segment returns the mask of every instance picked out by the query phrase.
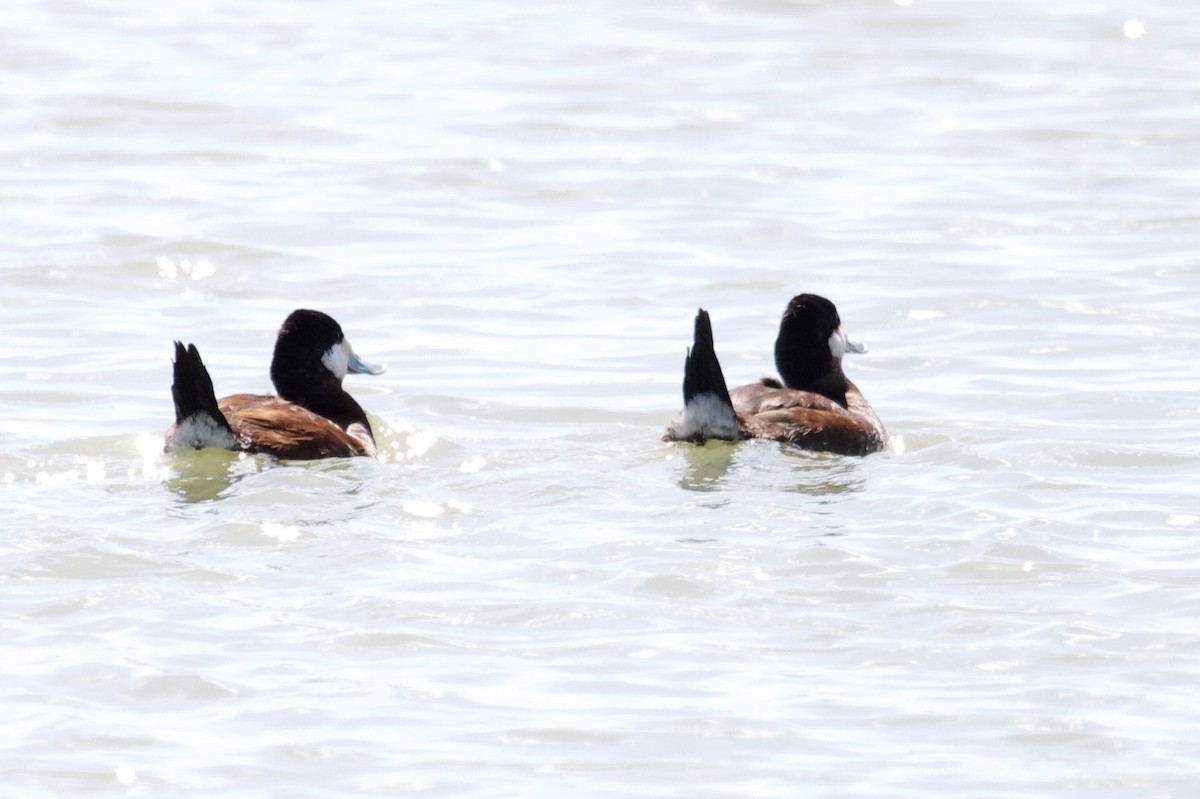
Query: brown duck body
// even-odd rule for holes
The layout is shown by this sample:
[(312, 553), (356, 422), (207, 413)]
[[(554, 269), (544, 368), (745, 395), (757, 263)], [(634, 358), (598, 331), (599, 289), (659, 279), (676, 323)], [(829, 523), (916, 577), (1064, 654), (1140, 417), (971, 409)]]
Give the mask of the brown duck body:
[(886, 442), (886, 433), (876, 413), (856, 386), (846, 379), (844, 405), (819, 393), (783, 387), (771, 378), (729, 392), (743, 438), (764, 438), (788, 443), (805, 449), (851, 455), (865, 455), (883, 448)]
[(209, 375), (195, 346), (176, 342), (172, 391), (177, 420), (166, 433), (165, 450), (213, 447), (298, 460), (356, 456), (377, 456), (377, 449), (365, 411), (340, 385), (347, 371), (377, 374), (384, 370), (364, 363), (354, 354), (336, 321), (322, 313), (302, 309), (292, 313), (280, 328), (270, 373), (279, 395), (237, 394), (217, 400)]
[(730, 440), (761, 438), (787, 443), (804, 449), (850, 455), (864, 455), (886, 447), (886, 430), (868, 401), (842, 371), (841, 358), (845, 351), (863, 351), (845, 339), (835, 307), (826, 299), (813, 295), (799, 295), (792, 300), (784, 314), (776, 344), (776, 364), (787, 383), (769, 377), (729, 392), (716, 356), (708, 313), (701, 308), (696, 318), (694, 342), (685, 363), (684, 412), (668, 429), (664, 439), (703, 442), (711, 438)]
[(377, 449), (367, 422), (354, 422), (343, 428), (331, 420), (297, 404), (272, 395), (236, 394), (218, 400), (218, 407), (239, 444), (238, 449), (242, 451), (268, 454), (283, 459), (304, 460), (337, 457), (362, 456), (377, 457)]

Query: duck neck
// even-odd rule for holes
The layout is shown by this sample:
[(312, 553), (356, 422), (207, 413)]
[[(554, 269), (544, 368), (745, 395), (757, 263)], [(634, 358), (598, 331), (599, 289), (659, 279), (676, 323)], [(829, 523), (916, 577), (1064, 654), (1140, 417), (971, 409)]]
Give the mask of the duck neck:
[(808, 391), (822, 395), (844, 407), (847, 407), (847, 396), (848, 388), (852, 387), (839, 366), (832, 371), (817, 379), (808, 382), (803, 385), (793, 385), (789, 382), (789, 387)]
[[(789, 340), (781, 334), (776, 346), (776, 364), (784, 383), (788, 388), (806, 391), (819, 394), (845, 407), (847, 403), (846, 397), (848, 381), (841, 367), (841, 363), (815, 347), (794, 347)], [(812, 353), (821, 353), (824, 358)]]
[(359, 423), (370, 429), (369, 421), (364, 410), (351, 395), (339, 388), (338, 393), (297, 403), (333, 422), (343, 429), (347, 429), (352, 424)]
[(840, 359), (834, 357), (827, 342), (829, 336), (811, 335), (803, 328), (799, 328), (785, 316), (775, 346), (775, 363), (786, 387), (820, 394), (845, 407), (846, 403), (846, 378), (842, 370)]
[(360, 423), (370, 430), (369, 422), (364, 410), (350, 394), (344, 390), (340, 382), (323, 367), (313, 373), (293, 380), (283, 375), (275, 375), (273, 381), (279, 396), (333, 422), (343, 429), (347, 429), (351, 424)]

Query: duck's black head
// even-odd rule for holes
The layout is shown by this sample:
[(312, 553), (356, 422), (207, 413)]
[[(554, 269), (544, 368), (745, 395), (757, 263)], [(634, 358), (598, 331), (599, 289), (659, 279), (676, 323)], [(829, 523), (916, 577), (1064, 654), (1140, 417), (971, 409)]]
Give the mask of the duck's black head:
[(841, 366), (842, 355), (847, 351), (865, 353), (866, 347), (848, 341), (841, 329), (841, 321), (835, 305), (824, 297), (812, 294), (800, 294), (790, 301), (783, 315), (775, 347), (776, 366), (787, 387), (820, 393), (845, 405), (845, 379)]
[(317, 411), (324, 402), (323, 398), (341, 393), (341, 382), (348, 372), (378, 374), (384, 371), (384, 367), (371, 365), (361, 361), (350, 346), (339, 324), (333, 318), (322, 312), (308, 309), (300, 309), (291, 313), (283, 323), (278, 334), (270, 371), (272, 381), (280, 397)]

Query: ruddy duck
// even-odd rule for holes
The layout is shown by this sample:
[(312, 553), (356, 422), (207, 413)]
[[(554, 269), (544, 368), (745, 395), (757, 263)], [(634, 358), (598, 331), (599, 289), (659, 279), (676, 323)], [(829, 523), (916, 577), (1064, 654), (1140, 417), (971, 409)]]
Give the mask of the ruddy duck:
[(694, 343), (686, 358), (683, 390), (686, 408), (668, 429), (663, 440), (702, 443), (709, 439), (738, 440), (748, 438), (763, 438), (788, 443), (804, 449), (861, 456), (885, 448), (886, 434), (882, 424), (861, 391), (843, 374), (842, 359), (844, 352), (865, 353), (866, 347), (849, 341), (841, 329), (841, 320), (833, 303), (815, 294), (800, 294), (791, 300), (783, 315), (775, 347), (775, 361), (783, 381), (768, 377), (729, 392), (715, 351), (709, 314), (701, 308), (695, 320)]
[(279, 330), (269, 373), (279, 396), (238, 394), (217, 400), (212, 382), (196, 347), (175, 342), (173, 395), (177, 421), (166, 433), (165, 450), (212, 448), (267, 454), (286, 459), (309, 459), (363, 455), (376, 457), (377, 451), (369, 421), (362, 407), (341, 387), (346, 372), (380, 374), (386, 367), (364, 363), (354, 352), (337, 322), (323, 312), (301, 309), (290, 314)]

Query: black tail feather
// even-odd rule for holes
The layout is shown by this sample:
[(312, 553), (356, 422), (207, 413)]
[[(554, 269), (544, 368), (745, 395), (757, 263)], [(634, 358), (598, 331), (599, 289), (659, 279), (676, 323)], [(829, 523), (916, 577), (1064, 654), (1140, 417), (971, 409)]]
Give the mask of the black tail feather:
[(701, 394), (712, 394), (727, 405), (732, 406), (726, 382), (719, 362), (715, 353), (711, 323), (708, 312), (700, 308), (695, 320), (694, 342), (685, 361), (685, 374), (683, 384), (683, 392), (685, 404)]
[(220, 410), (211, 378), (194, 343), (186, 348), (181, 342), (175, 341), (174, 373), (172, 389), (177, 424), (198, 413), (208, 416), (232, 433), (227, 421)]

